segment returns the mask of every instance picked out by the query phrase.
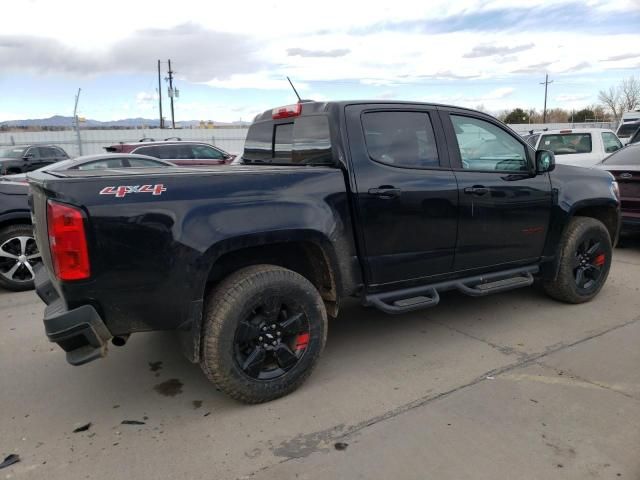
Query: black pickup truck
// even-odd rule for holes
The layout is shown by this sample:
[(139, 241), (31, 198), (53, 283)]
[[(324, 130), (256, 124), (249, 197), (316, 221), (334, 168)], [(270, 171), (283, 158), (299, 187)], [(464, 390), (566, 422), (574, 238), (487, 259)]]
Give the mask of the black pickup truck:
[(36, 274), (36, 290), (47, 305), (44, 322), (48, 338), (63, 348), (71, 364), (82, 364), (106, 355), (108, 342), (123, 346), (130, 333), (157, 330), (177, 330), (184, 352), (192, 362), (199, 362), (208, 378), (230, 396), (248, 403), (266, 402), (295, 390), (309, 375), (325, 344), (328, 317), (336, 317), (345, 297), (358, 296), (363, 304), (394, 314), (437, 305), (442, 291), (454, 289), (474, 297), (530, 285), (538, 278), (550, 296), (569, 303), (587, 302), (599, 292), (607, 278), (620, 223), (619, 196), (614, 178), (607, 172), (557, 165), (551, 152), (534, 150), (513, 131), (489, 115), (457, 107), (419, 103), (351, 102), (304, 102), (260, 113), (249, 129), (241, 166), (204, 169), (185, 168), (34, 173), (29, 176), (36, 237), (45, 265)]

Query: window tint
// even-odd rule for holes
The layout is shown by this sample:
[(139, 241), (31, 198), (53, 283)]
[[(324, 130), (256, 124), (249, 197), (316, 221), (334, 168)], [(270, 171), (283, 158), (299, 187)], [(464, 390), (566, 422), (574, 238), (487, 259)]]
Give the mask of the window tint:
[(592, 143), (591, 134), (587, 133), (569, 133), (565, 134), (555, 134), (543, 135), (539, 149), (549, 150), (553, 151), (555, 155), (576, 154), (588, 153), (592, 152)]
[(363, 114), (362, 121), (368, 153), (372, 159), (379, 162), (401, 167), (420, 168), (438, 168), (439, 160), (433, 128), (428, 114), (420, 112), (408, 112), (386, 111), (384, 112), (371, 112)]
[(123, 167), (122, 160), (123, 159), (118, 158), (114, 159), (109, 159), (99, 160), (82, 164), (72, 168), (74, 169), (81, 170), (96, 170), (112, 168), (119, 168)]
[(275, 125), (274, 148), (274, 154), (273, 156), (276, 161), (282, 160), (286, 160), (290, 161), (292, 157), (293, 145), (293, 123)]
[(526, 154), (525, 147), (506, 131), (489, 122), (474, 118), (455, 115), (450, 116), (455, 131), (463, 169), (487, 171), (528, 171), (529, 167)]
[(198, 159), (223, 159), (224, 155), (218, 150), (206, 145), (190, 145), (191, 149), (193, 158)]
[(255, 123), (249, 128), (243, 154), (243, 159), (248, 161), (271, 162), (273, 157), (272, 151), (273, 133), (273, 122), (269, 121)]
[(146, 155), (158, 158), (164, 158), (160, 156), (160, 153), (158, 148), (153, 146), (148, 146), (150, 147), (142, 147), (134, 150), (136, 154)]
[(298, 118), (294, 124), (294, 141), (292, 157), (293, 163), (332, 164), (331, 143), (329, 129), (328, 117), (324, 116), (310, 116)]
[(25, 152), (25, 156), (28, 156), (33, 159), (37, 159), (41, 157), (40, 156), (39, 149), (35, 147), (31, 147)]
[(611, 166), (622, 165), (626, 166), (635, 165), (640, 165), (640, 145), (631, 145), (618, 151), (603, 161), (606, 166)]
[(299, 164), (333, 164), (330, 135), (328, 116), (324, 115), (309, 115), (295, 118), (294, 122), (277, 124), (271, 121), (255, 123), (249, 129), (242, 158), (244, 162)]
[(616, 135), (610, 132), (602, 132), (602, 137), (604, 148), (606, 153), (612, 153), (622, 148), (622, 144)]
[(153, 161), (154, 160), (135, 158), (127, 158), (126, 160), (130, 167), (136, 168), (151, 167), (166, 166), (164, 163)]

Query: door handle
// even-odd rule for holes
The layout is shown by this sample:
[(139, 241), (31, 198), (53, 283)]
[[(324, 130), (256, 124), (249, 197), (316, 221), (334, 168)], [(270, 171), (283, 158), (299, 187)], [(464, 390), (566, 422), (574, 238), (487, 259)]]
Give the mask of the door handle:
[(367, 193), (370, 195), (376, 196), (382, 199), (391, 199), (399, 197), (401, 193), (401, 189), (390, 186), (383, 186), (376, 188), (370, 188)]
[(480, 185), (476, 185), (476, 186), (464, 188), (464, 193), (467, 194), (471, 194), (481, 196), (487, 194), (489, 191), (489, 189), (485, 187)]

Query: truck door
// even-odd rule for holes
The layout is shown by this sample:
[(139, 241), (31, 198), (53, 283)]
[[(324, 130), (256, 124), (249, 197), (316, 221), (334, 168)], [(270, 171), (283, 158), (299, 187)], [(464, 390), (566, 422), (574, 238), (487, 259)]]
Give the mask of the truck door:
[(456, 111), (442, 111), (441, 118), (450, 150), (451, 163), (457, 179), (460, 200), (457, 243), (454, 266), (454, 270), (459, 271), (517, 262), (531, 262), (537, 260), (542, 254), (549, 224), (552, 201), (552, 195), (549, 174), (535, 175), (533, 150), (518, 136), (490, 117), (464, 110)]
[(435, 108), (418, 105), (348, 105), (345, 110), (355, 201), (359, 222), (359, 237), (364, 253), (369, 284), (376, 285), (413, 280), (449, 272), (453, 264), (457, 223), (458, 195), (455, 177), (451, 171), (441, 123)]

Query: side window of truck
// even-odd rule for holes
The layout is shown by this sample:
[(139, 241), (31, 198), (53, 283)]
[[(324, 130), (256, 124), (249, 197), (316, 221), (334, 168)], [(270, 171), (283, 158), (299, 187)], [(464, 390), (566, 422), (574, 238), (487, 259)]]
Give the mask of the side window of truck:
[(457, 141), (463, 169), (482, 171), (528, 171), (529, 167), (525, 147), (507, 132), (492, 123), (476, 118), (457, 115), (450, 115)]
[(440, 165), (434, 132), (428, 113), (424, 112), (412, 112), (384, 111), (382, 112), (368, 112), (363, 114), (362, 121), (368, 153), (371, 159), (378, 162), (400, 167), (411, 168), (438, 168)]
[(622, 145), (620, 141), (617, 136), (610, 132), (602, 132), (602, 138), (606, 153), (612, 153), (622, 148)]

